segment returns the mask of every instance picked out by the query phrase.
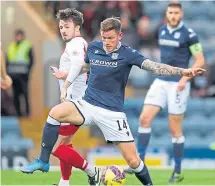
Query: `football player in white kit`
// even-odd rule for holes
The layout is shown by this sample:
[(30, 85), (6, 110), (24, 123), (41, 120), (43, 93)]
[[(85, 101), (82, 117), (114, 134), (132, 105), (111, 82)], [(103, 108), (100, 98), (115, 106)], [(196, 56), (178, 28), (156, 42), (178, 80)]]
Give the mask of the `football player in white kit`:
[[(84, 59), (87, 47), (87, 43), (83, 37), (81, 36), (80, 29), (83, 22), (83, 17), (82, 13), (76, 10), (67, 8), (69, 9), (60, 10), (56, 17), (59, 19), (59, 27), (62, 38), (66, 43), (66, 47), (61, 57), (60, 62), (59, 68), (52, 66), (49, 67), (53, 71), (53, 75), (58, 79), (59, 83), (61, 89), (64, 83), (64, 82), (68, 75), (70, 69), (73, 65), (73, 61), (83, 61)], [(59, 145), (63, 145), (73, 150), (73, 154), (72, 156), (73, 162), (70, 164), (65, 163), (64, 161), (60, 159), (61, 174), (62, 174), (59, 185), (69, 186), (69, 179), (71, 175), (72, 169), (73, 166), (82, 170), (86, 172), (88, 175), (93, 177), (96, 173), (95, 167), (91, 166), (87, 162), (78, 152), (73, 149), (71, 142), (73, 136), (79, 128), (81, 126), (72, 125), (69, 123), (61, 123), (59, 130), (59, 136), (54, 148), (52, 152), (54, 153), (56, 149)], [(79, 75), (76, 79), (67, 90), (67, 98), (63, 101), (80, 100), (84, 95), (85, 91), (87, 87), (87, 73), (82, 73), (84, 74)], [(28, 167), (24, 167), (23, 172), (28, 172)], [(44, 162), (45, 161), (50, 161), (45, 158), (39, 159)], [(63, 150), (62, 152), (57, 152), (64, 154)]]

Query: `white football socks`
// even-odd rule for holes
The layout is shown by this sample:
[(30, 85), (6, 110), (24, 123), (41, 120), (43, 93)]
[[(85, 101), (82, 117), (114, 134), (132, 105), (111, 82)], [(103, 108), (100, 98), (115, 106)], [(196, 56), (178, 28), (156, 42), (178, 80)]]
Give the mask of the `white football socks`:
[(96, 174), (96, 168), (92, 165), (88, 164), (85, 170), (84, 171), (85, 173), (91, 177), (95, 176)]
[(69, 186), (69, 180), (63, 180), (62, 176), (59, 183), (59, 186)]

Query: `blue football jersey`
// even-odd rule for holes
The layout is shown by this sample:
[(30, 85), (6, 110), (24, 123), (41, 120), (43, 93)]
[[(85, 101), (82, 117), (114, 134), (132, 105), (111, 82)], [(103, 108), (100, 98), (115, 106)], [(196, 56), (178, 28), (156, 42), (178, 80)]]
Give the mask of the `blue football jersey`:
[(135, 50), (127, 46), (120, 43), (120, 46), (118, 46), (118, 49), (110, 53), (106, 53), (106, 52), (103, 48), (103, 43), (100, 41), (93, 41), (88, 46), (87, 53), (85, 58), (85, 62), (90, 64), (90, 74), (88, 82), (88, 87), (85, 93), (84, 100), (93, 105), (101, 107), (110, 110), (119, 112), (123, 112), (124, 102), (124, 94), (126, 85), (130, 71), (132, 66), (135, 65), (141, 68), (142, 63), (146, 58)]
[[(163, 25), (159, 30), (159, 43), (161, 55), (161, 63), (167, 64), (173, 66), (184, 68), (188, 68), (189, 64), (189, 61), (191, 57), (192, 56), (190, 47), (191, 47), (199, 42), (198, 38), (195, 32), (191, 29), (186, 27), (181, 21), (177, 28), (173, 29), (169, 28), (167, 25)], [(170, 81), (179, 81), (181, 77), (179, 76), (159, 76), (158, 78), (163, 80)]]

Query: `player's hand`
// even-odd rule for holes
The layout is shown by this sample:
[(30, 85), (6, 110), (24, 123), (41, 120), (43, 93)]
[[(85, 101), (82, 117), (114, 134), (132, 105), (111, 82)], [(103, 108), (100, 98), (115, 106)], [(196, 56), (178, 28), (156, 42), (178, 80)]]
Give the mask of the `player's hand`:
[(191, 78), (202, 74), (207, 70), (200, 68), (190, 68), (188, 69), (184, 69), (182, 72), (182, 76), (188, 77), (192, 77)]
[(6, 89), (10, 87), (12, 85), (12, 81), (11, 77), (7, 75), (4, 79), (1, 80), (1, 87), (2, 89)]
[(62, 103), (68, 101), (66, 99), (67, 93), (67, 89), (64, 88), (64, 86), (61, 90), (61, 94), (60, 99)]
[(183, 91), (185, 89), (187, 82), (188, 81), (183, 78), (182, 77), (178, 83), (177, 89), (177, 93)]
[(65, 80), (67, 76), (68, 75), (64, 72), (60, 71), (57, 67), (51, 66), (50, 65), (50, 69), (54, 72), (52, 73), (54, 77), (55, 76), (57, 79), (61, 79)]

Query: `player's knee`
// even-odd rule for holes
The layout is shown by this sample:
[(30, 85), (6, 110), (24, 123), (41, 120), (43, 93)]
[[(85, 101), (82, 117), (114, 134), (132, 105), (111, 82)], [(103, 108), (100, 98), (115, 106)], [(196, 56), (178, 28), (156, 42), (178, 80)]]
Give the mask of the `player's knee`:
[(62, 111), (64, 110), (60, 108), (59, 109), (58, 105), (54, 107), (53, 107), (49, 113), (49, 117), (50, 116), (55, 119), (59, 121), (60, 121), (61, 118), (63, 113)]
[(130, 168), (134, 169), (138, 167), (140, 163), (140, 159), (136, 157), (132, 157), (134, 158), (130, 158), (127, 162)]
[(140, 121), (140, 125), (141, 127), (145, 127), (146, 128), (151, 126), (152, 119), (146, 115), (145, 114), (141, 114), (139, 119)]

